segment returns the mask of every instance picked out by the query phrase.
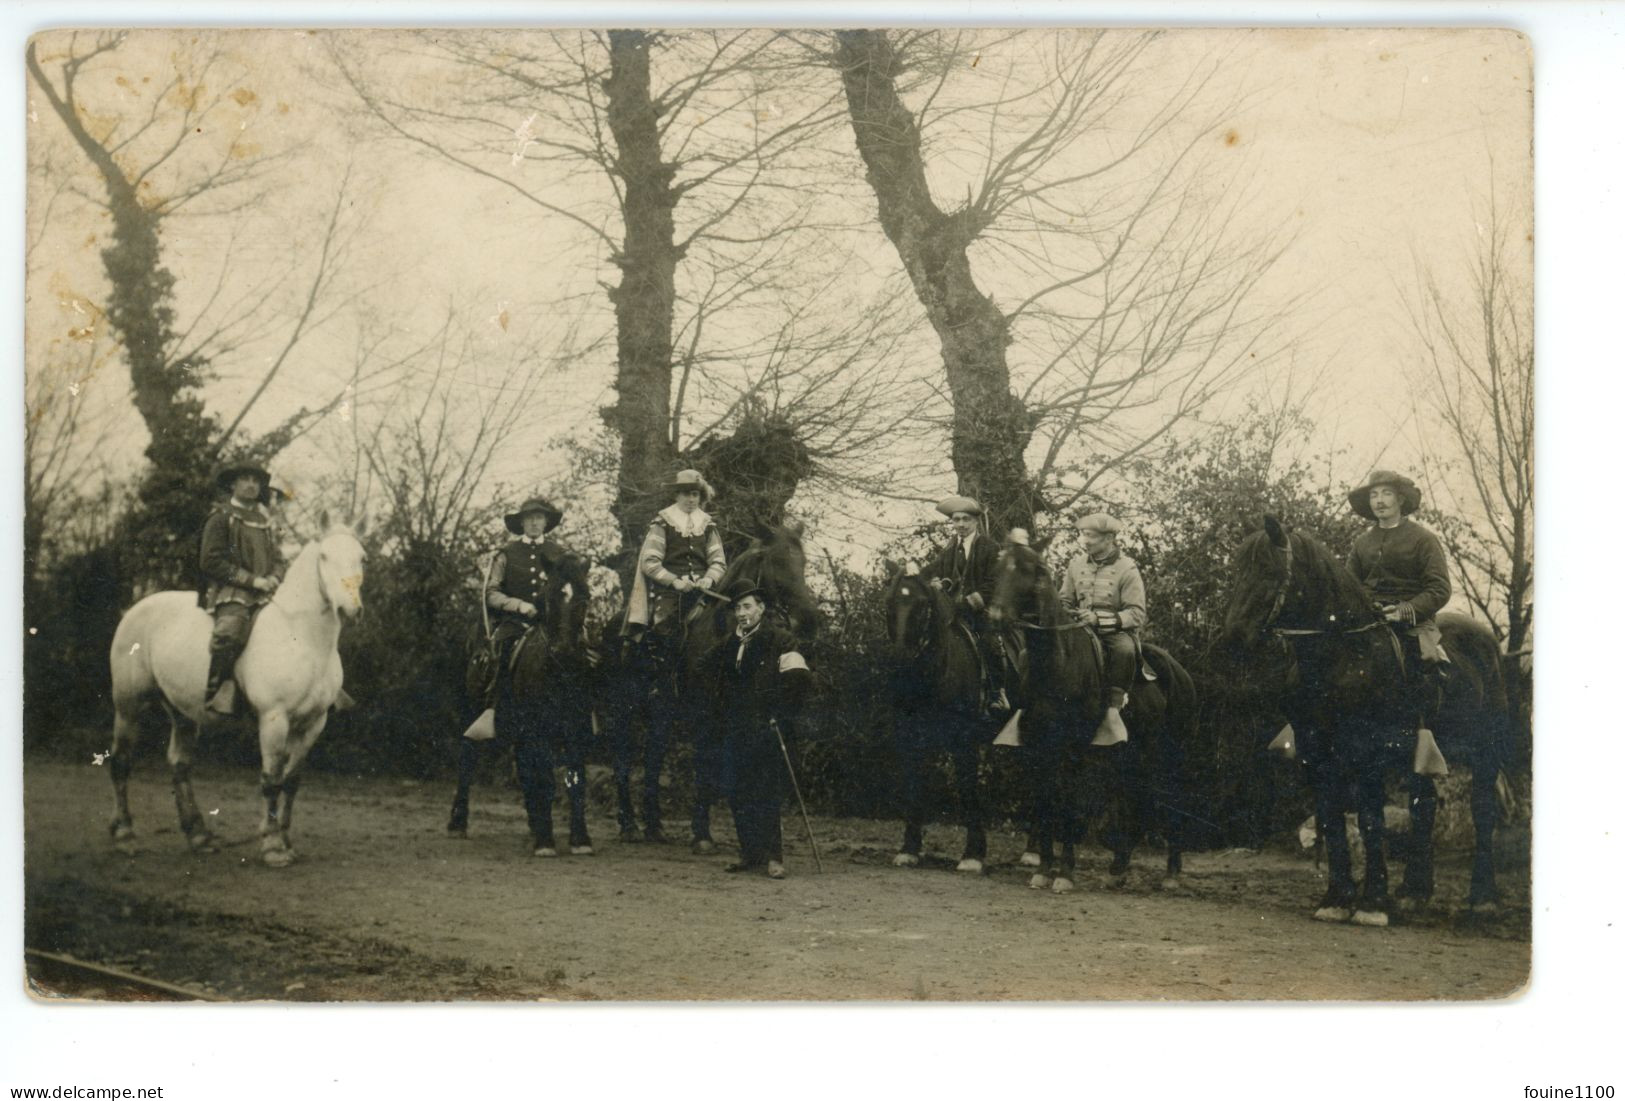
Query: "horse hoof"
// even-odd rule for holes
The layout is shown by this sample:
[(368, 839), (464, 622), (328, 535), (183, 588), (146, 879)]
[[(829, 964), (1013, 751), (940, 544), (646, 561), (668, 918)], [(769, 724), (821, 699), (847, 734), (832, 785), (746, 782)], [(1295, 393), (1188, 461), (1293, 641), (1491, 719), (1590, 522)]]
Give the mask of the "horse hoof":
[(268, 867), (279, 868), (286, 867), (294, 863), (294, 855), (290, 850), (279, 848), (266, 850), (262, 854), (262, 860)]
[(1493, 899), (1486, 899), (1470, 903), (1469, 908), (1470, 913), (1476, 916), (1485, 917), (1497, 915), (1500, 911), (1499, 903)]
[(1021, 854), (1018, 862), (1018, 866), (1029, 867), (1042, 867), (1042, 860), (1038, 853), (1031, 851), (1026, 851)]
[(654, 844), (668, 844), (670, 839), (659, 829), (646, 829), (644, 833), (644, 840), (649, 843)]
[(618, 841), (622, 843), (634, 844), (641, 843), (642, 839), (641, 835), (634, 829), (630, 828), (622, 828), (618, 835)]
[(1317, 909), (1313, 915), (1315, 920), (1324, 922), (1337, 923), (1344, 923), (1350, 920), (1352, 912), (1349, 908), (1329, 905)]
[(540, 858), (552, 858), (558, 855), (557, 849), (552, 844), (538, 845), (533, 851), (533, 856)]
[(214, 838), (212, 834), (204, 833), (192, 834), (187, 838), (188, 844), (193, 853), (214, 853), (219, 851)]
[(894, 867), (904, 868), (905, 867), (917, 867), (920, 862), (920, 857), (915, 854), (900, 852), (894, 856), (892, 863)]
[(1050, 888), (1052, 881), (1050, 877), (1040, 873), (1036, 873), (1030, 877), (1028, 885), (1030, 889), (1041, 890)]
[(584, 856), (589, 856), (594, 855), (594, 850), (592, 844), (580, 844), (570, 846), (570, 851), (571, 855)]
[(697, 855), (714, 855), (717, 851), (717, 847), (713, 840), (708, 839), (696, 839), (691, 846), (691, 851)]
[(1108, 872), (1102, 878), (1102, 886), (1109, 890), (1119, 890), (1124, 888), (1127, 884), (1128, 878), (1127, 873), (1118, 873)]
[(1425, 896), (1407, 896), (1399, 896), (1395, 903), (1395, 908), (1399, 913), (1408, 915), (1420, 913), (1427, 908), (1428, 900)]
[(983, 863), (980, 859), (967, 857), (959, 862), (956, 867), (956, 872), (971, 874), (982, 874), (984, 867)]
[(446, 833), (447, 839), (458, 840), (468, 840), (468, 832), (466, 827), (448, 827)]
[(781, 862), (770, 860), (767, 865), (766, 874), (768, 878), (781, 880), (785, 878), (787, 873), (785, 867)]
[(1389, 916), (1386, 912), (1379, 910), (1355, 910), (1352, 919), (1354, 924), (1370, 927), (1387, 927), (1389, 923)]
[(1064, 876), (1057, 876), (1054, 879), (1050, 888), (1053, 893), (1060, 894), (1069, 893), (1074, 890), (1074, 885), (1071, 879)]
[(1170, 875), (1163, 878), (1158, 885), (1158, 889), (1167, 892), (1177, 892), (1184, 886), (1181, 877)]
[(127, 841), (134, 837), (133, 827), (129, 822), (115, 821), (109, 824), (110, 835), (114, 841)]

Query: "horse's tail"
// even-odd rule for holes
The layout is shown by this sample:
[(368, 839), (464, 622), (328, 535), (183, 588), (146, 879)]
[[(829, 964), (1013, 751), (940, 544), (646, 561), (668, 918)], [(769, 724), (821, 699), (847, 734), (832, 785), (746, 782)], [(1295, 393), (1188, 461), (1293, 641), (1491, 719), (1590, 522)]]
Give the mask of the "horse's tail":
[(1156, 675), (1165, 698), (1165, 713), (1157, 751), (1159, 817), (1166, 832), (1165, 842), (1173, 849), (1186, 849), (1192, 815), (1190, 806), (1191, 790), (1188, 775), (1188, 764), (1199, 737), (1199, 698), (1194, 680), (1184, 666), (1163, 648), (1148, 644), (1143, 647), (1144, 658)]

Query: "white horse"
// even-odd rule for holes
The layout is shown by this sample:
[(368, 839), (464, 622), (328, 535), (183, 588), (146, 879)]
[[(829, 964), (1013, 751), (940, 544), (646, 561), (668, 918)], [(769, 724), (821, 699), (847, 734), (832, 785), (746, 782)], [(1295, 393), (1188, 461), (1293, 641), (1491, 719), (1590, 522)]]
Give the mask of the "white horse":
[[(337, 647), (342, 619), (360, 616), (365, 555), (356, 531), (322, 514), (323, 536), (301, 548), (271, 601), (260, 610), (235, 670), (236, 681), (258, 720), (265, 813), (260, 830), (262, 857), (268, 866), (287, 866), (294, 858), (289, 836), (300, 767), (326, 724), (328, 711), (341, 698), (343, 674)], [(110, 828), (116, 843), (126, 845), (134, 835), (127, 791), (139, 715), (144, 706), (157, 701), (170, 718), (171, 732), (168, 755), (180, 825), (191, 849), (213, 852), (213, 839), (193, 795), (190, 772), (199, 725), (205, 721), (205, 698), (212, 620), (193, 592), (165, 591), (143, 598), (122, 617), (110, 653), (115, 720), (110, 761), (117, 808)]]

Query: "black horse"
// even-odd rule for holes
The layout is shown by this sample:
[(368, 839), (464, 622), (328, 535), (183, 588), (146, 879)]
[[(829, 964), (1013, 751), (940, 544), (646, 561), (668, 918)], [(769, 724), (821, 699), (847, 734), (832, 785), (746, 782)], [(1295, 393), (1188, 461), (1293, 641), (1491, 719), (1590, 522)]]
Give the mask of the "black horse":
[(991, 742), (998, 728), (981, 713), (982, 676), (973, 638), (957, 623), (951, 598), (910, 569), (890, 563), (892, 571), (885, 598), (885, 620), (890, 653), (890, 693), (895, 736), (902, 767), (905, 828), (901, 847), (893, 862), (898, 867), (918, 866), (922, 854), (925, 811), (924, 787), (929, 764), (944, 753), (952, 764), (959, 811), (966, 832), (965, 845), (957, 871), (981, 873), (987, 857), (987, 837), (978, 781), (981, 747)]
[[(1317, 818), (1326, 846), (1330, 885), (1315, 914), (1317, 919), (1386, 926), (1390, 907), (1383, 843), (1384, 775), (1396, 769), (1409, 777), (1412, 814), (1411, 840), (1401, 889), (1402, 908), (1427, 903), (1434, 890), (1433, 839), (1438, 793), (1433, 778), (1412, 772), (1416, 719), (1412, 695), (1406, 690), (1399, 642), (1352, 573), (1311, 535), (1284, 529), (1274, 516), (1265, 516), (1265, 529), (1247, 537), (1234, 556), (1235, 586), (1226, 616), (1225, 635), (1234, 652), (1259, 662), (1273, 658), (1282, 691), (1282, 708), (1296, 733), (1297, 749), (1314, 793)], [(1493, 909), (1497, 898), (1492, 861), (1493, 832), (1497, 815), (1496, 785), (1508, 742), (1508, 712), (1498, 647), (1489, 629), (1462, 615), (1444, 614), (1437, 619), (1450, 660), (1447, 687), (1434, 732), (1447, 760), (1471, 769), (1471, 811), (1477, 836), (1468, 904), (1478, 911)], [(1345, 819), (1351, 792), (1366, 855), (1364, 887), (1356, 893)]]
[[(1091, 631), (1069, 620), (1041, 555), (1028, 545), (1010, 544), (1000, 557), (992, 609), (995, 622), (1010, 622), (1023, 631), (1026, 643), (1026, 665), (1017, 694), (1023, 741), (1033, 755), (1033, 846), (1042, 864), (1028, 885), (1063, 893), (1073, 888), (1076, 846), (1094, 809), (1104, 809), (1109, 817), (1102, 840), (1113, 855), (1106, 882), (1112, 887), (1125, 884), (1134, 848), (1151, 822), (1157, 824), (1168, 850), (1163, 888), (1178, 886), (1187, 827), (1185, 760), (1197, 734), (1198, 701), (1194, 683), (1184, 668), (1162, 648), (1147, 644), (1142, 652), (1156, 679), (1135, 684), (1124, 718), (1131, 732), (1128, 742), (1101, 748), (1089, 744), (1106, 708), (1102, 655)], [(1056, 842), (1062, 847), (1059, 862), (1053, 853)]]
[[(696, 594), (683, 608), (672, 639), (621, 645), (603, 671), (614, 752), (620, 836), (623, 841), (639, 840), (631, 790), (631, 775), (637, 756), (636, 732), (643, 728), (642, 837), (664, 841), (658, 784), (673, 726), (683, 726), (692, 733), (695, 795), (691, 818), (694, 848), (702, 852), (715, 851), (710, 829), (710, 806), (721, 798), (721, 747), (714, 694), (698, 681), (702, 660), (732, 627), (725, 597)], [(728, 591), (740, 577), (758, 580), (769, 599), (772, 617), (807, 643), (817, 634), (818, 612), (805, 584), (805, 554), (798, 525), (763, 526), (744, 551), (736, 556), (716, 588), (718, 594)]]
[[(561, 749), (565, 768), (565, 788), (570, 804), (570, 852), (589, 856), (593, 851), (586, 820), (586, 758), (591, 739), (594, 670), (583, 632), (590, 597), (587, 560), (568, 553), (549, 575), (538, 618), (507, 652), (512, 674), (500, 680), (496, 708), (496, 741), (512, 747), (535, 854), (552, 855), (555, 851), (552, 816), (556, 744)], [(469, 795), (482, 742), (459, 738), (458, 782), (447, 832), (455, 837), (467, 836)]]

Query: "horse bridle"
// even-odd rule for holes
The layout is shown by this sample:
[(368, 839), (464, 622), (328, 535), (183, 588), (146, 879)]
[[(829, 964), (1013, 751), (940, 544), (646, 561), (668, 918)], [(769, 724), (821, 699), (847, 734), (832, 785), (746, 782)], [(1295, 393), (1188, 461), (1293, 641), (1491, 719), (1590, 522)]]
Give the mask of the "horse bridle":
[(1358, 627), (1334, 629), (1330, 628), (1295, 628), (1274, 626), (1275, 622), (1284, 606), (1291, 587), (1295, 560), (1291, 542), (1291, 533), (1284, 533), (1283, 551), (1285, 566), (1283, 577), (1273, 599), (1271, 609), (1260, 628), (1260, 633), (1273, 633), (1278, 639), (1287, 640), (1296, 637), (1312, 637), (1332, 634), (1347, 635), (1362, 633), (1382, 626), (1382, 621), (1374, 620)]

